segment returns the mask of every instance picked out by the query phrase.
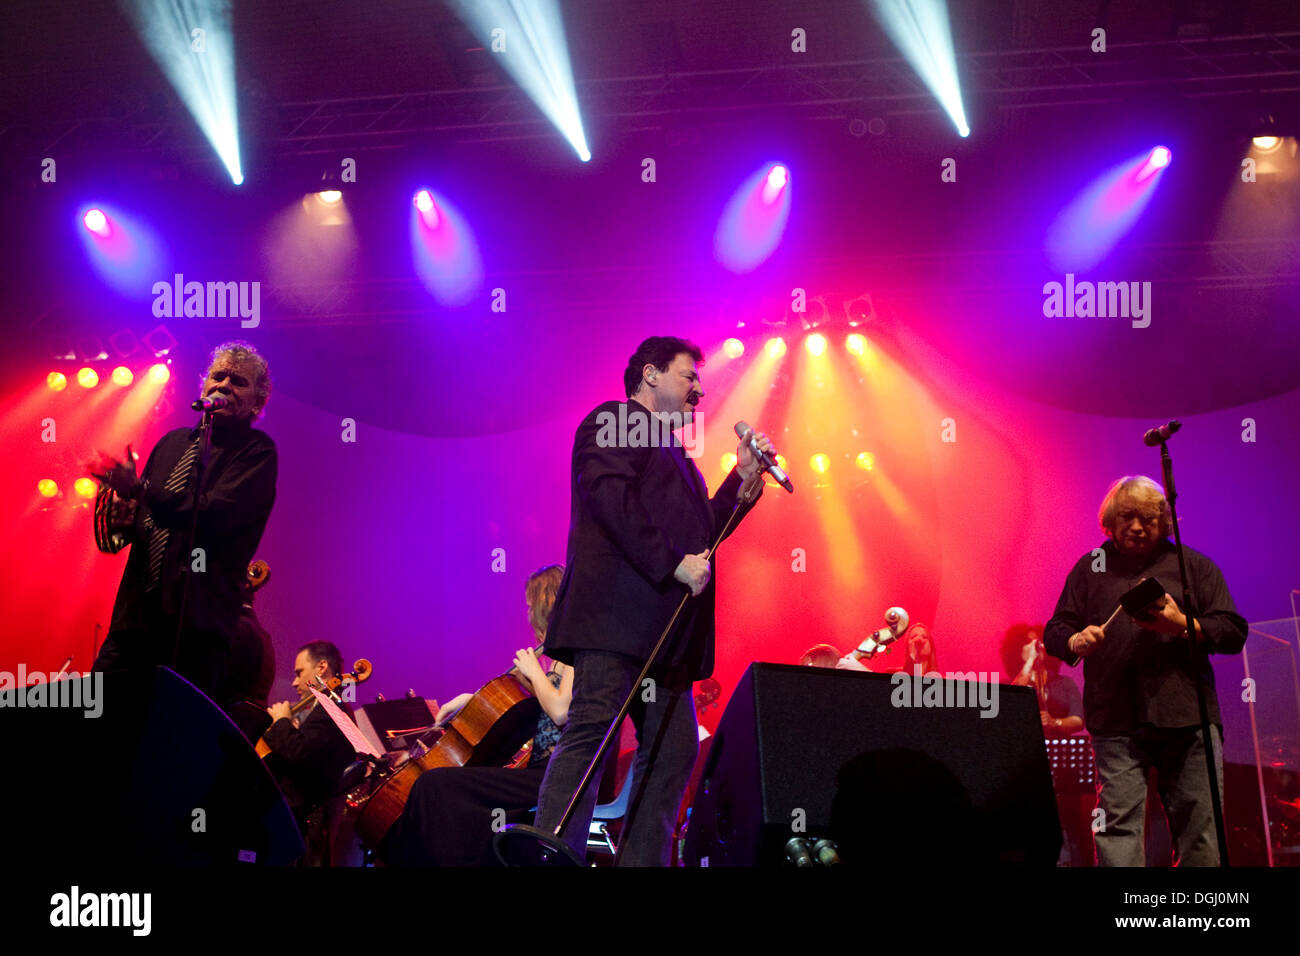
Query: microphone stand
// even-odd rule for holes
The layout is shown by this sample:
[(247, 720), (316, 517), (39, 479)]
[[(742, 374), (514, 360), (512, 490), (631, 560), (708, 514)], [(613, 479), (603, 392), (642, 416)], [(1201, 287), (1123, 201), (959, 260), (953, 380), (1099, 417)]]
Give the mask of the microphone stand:
[(210, 453), (213, 408), (202, 409), (202, 416), (200, 424), (200, 448), (195, 462), (192, 480), (187, 487), (193, 491), (193, 505), (188, 542), (182, 549), (185, 559), (185, 569), (171, 658), (173, 670), (179, 672), (179, 653), (193, 568), (192, 551), (196, 540), (201, 488)]
[(1214, 755), (1214, 743), (1209, 720), (1207, 697), (1200, 671), (1210, 669), (1209, 653), (1197, 636), (1196, 623), (1199, 616), (1189, 582), (1176, 507), (1177, 492), (1174, 484), (1173, 465), (1166, 440), (1160, 440), (1161, 461), (1167, 499), (1170, 509), (1183, 595), (1183, 605), (1193, 665), (1197, 667), (1196, 680), (1197, 700), (1206, 761), (1206, 768), (1210, 789), (1221, 867), (1229, 867), (1225, 822)]
[[(494, 850), (505, 866), (536, 866), (547, 865), (585, 867), (586, 861), (563, 838), (563, 834), (582, 800), (609, 746), (616, 736), (679, 617), (692, 595), (688, 590), (677, 607), (650, 654), (617, 715), (612, 722), (585, 771), (560, 820), (553, 831), (526, 824), (507, 824), (494, 835)], [(709, 550), (706, 560), (711, 560), (718, 547), (729, 532), (742, 505), (751, 504), (762, 481), (761, 472), (752, 494), (746, 497), (738, 496), (737, 501), (717, 538)]]

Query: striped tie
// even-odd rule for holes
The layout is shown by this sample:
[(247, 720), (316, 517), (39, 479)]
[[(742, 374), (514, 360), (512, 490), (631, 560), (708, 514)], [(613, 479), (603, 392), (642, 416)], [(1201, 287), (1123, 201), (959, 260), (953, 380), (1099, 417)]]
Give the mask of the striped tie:
[[(151, 515), (146, 515), (146, 523), (152, 530), (150, 540), (149, 563), (149, 572), (145, 590), (150, 591), (156, 589), (160, 581), (163, 561), (167, 548), (169, 537), (168, 529), (158, 527), (153, 523)], [(197, 437), (190, 442), (186, 450), (172, 470), (164, 486), (165, 491), (176, 493), (183, 491), (189, 483), (192, 467), (198, 455), (199, 441)]]

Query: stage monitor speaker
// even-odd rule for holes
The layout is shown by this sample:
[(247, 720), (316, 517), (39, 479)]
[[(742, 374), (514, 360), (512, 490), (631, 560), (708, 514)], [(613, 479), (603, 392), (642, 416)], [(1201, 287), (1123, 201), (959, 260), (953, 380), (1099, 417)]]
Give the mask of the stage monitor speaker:
[(689, 818), (684, 857), (687, 866), (775, 866), (787, 862), (787, 843), (793, 838), (832, 840), (844, 865), (1022, 863), (1052, 866), (1060, 853), (1061, 834), (1036, 697), (1032, 688), (984, 684), (962, 681), (902, 676), (754, 662), (741, 679), (718, 726)]
[(0, 813), (8, 823), (6, 845), (17, 853), (12, 859), (50, 865), (65, 861), (70, 865), (287, 865), (300, 858), (304, 849), (298, 826), (276, 783), (243, 734), (219, 707), (189, 682), (166, 667), (90, 675), (45, 686), (44, 701), (62, 693), (81, 706), (17, 706), (15, 690), (3, 691), (0, 725), (8, 739), (6, 781), (0, 789)]

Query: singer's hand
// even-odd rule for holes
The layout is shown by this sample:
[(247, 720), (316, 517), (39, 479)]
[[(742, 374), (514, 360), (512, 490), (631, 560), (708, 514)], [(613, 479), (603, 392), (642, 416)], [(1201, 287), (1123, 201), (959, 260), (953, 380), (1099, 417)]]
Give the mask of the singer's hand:
[(1071, 636), (1066, 644), (1070, 651), (1080, 657), (1089, 657), (1106, 637), (1100, 626), (1092, 625)]
[(689, 587), (693, 596), (698, 596), (707, 586), (711, 577), (711, 569), (706, 557), (708, 551), (697, 554), (688, 554), (683, 557), (674, 574), (675, 579)]
[(119, 497), (130, 498), (138, 483), (136, 468), (136, 456), (128, 444), (126, 451), (125, 461), (119, 461), (100, 450), (98, 461), (87, 466), (88, 473), (110, 487)]
[(742, 479), (747, 480), (760, 470), (760, 464), (750, 447), (750, 438), (754, 439), (760, 449), (775, 458), (775, 451), (774, 446), (766, 434), (761, 432), (756, 433), (751, 429), (740, 442), (737, 449), (737, 469)]

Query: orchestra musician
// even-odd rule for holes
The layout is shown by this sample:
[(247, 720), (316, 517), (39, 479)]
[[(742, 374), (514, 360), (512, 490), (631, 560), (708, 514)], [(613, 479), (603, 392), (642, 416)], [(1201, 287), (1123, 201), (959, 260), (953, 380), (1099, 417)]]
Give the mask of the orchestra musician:
[[(515, 654), (515, 674), (531, 688), (542, 708), (526, 767), (440, 767), (425, 771), (415, 780), (402, 814), (385, 839), (381, 854), (386, 863), (397, 866), (497, 866), (491, 837), (507, 816), (530, 815), (537, 799), (550, 756), (567, 717), (573, 694), (573, 669), (555, 661), (546, 671), (535, 648), (522, 648)], [(565, 569), (561, 565), (549, 565), (528, 576), (525, 591), (529, 619), (539, 650), (546, 636), (547, 623)], [(463, 693), (442, 706), (437, 715), (437, 726), (444, 725), (473, 697)]]
[[(225, 406), (211, 412), (210, 446), (198, 488), (194, 476), (201, 463), (201, 430), (197, 427), (171, 430), (156, 444), (139, 476), (131, 449), (121, 461), (104, 454), (89, 470), (121, 500), (115, 512), (130, 515), (130, 526), (118, 529), (132, 545), (116, 598), (108, 634), (94, 664), (94, 670), (105, 671), (168, 664), (214, 699), (221, 697), (240, 610), (243, 582), (276, 498), (277, 451), (272, 438), (251, 426), (265, 407), (272, 387), (267, 361), (250, 345), (233, 341), (215, 348), (201, 391), (202, 398), (224, 398)], [(202, 559), (201, 572), (194, 569), (196, 548)]]
[[(313, 687), (323, 692), (330, 680), (342, 674), (342, 657), (338, 648), (327, 640), (305, 643), (296, 654), (292, 687), (300, 693), (297, 710), (287, 701), (279, 702), (266, 709), (272, 721), (263, 738), (271, 752), (263, 759), (279, 784), (303, 832), (308, 847), (302, 863), (309, 866), (347, 865), (357, 861), (348, 835), (341, 832), (343, 808), (340, 796), (343, 772), (355, 759), (355, 748), (310, 691)], [(347, 705), (340, 702), (339, 707), (348, 713)]]
[(1103, 812), (1095, 841), (1099, 866), (1141, 866), (1144, 862), (1144, 817), (1148, 771), (1154, 768), (1176, 847), (1178, 865), (1217, 866), (1219, 858), (1196, 686), (1204, 686), (1220, 795), (1222, 791), (1222, 724), (1211, 666), (1194, 641), (1209, 653), (1237, 654), (1243, 648), (1249, 626), (1237, 612), (1221, 572), (1207, 556), (1185, 547), (1188, 577), (1199, 610), (1194, 637), (1188, 633), (1188, 621), (1175, 599), (1166, 592), (1155, 607), (1140, 617), (1116, 613), (1123, 595), (1146, 578), (1156, 578), (1167, 587), (1180, 580), (1177, 551), (1170, 539), (1172, 516), (1163, 488), (1147, 476), (1126, 476), (1113, 482), (1100, 505), (1098, 521), (1108, 539), (1098, 548), (1083, 555), (1069, 572), (1043, 640), (1048, 652), (1072, 665), (1084, 660), (1084, 718), (1093, 743), (1099, 780), (1097, 805)]
[[(694, 407), (704, 394), (697, 369), (703, 355), (698, 346), (676, 337), (650, 337), (637, 346), (623, 374), (627, 402), (609, 401), (594, 408), (576, 429), (571, 467), (571, 516), (565, 572), (546, 639), (546, 653), (574, 668), (574, 702), (543, 782), (535, 826), (555, 830), (594, 755), (683, 596), (684, 585), (696, 599), (687, 602), (675, 629), (630, 712), (638, 737), (634, 782), (617, 862), (622, 865), (668, 865), (679, 805), (697, 757), (699, 739), (691, 683), (712, 674), (714, 654), (713, 562), (704, 557), (739, 501), (742, 519), (762, 492), (761, 464), (745, 440), (737, 447), (737, 464), (711, 497), (698, 469), (670, 429), (691, 423)], [(578, 856), (583, 856), (600, 780), (598, 769), (563, 835)], [(752, 436), (765, 453), (773, 450), (766, 435)]]
[(1013, 626), (1005, 633), (1001, 648), (1004, 673), (1014, 675), (1012, 685), (1034, 687), (1038, 697), (1041, 722), (1045, 736), (1054, 737), (1070, 736), (1084, 729), (1082, 700), (1077, 686), (1071, 678), (1060, 673), (1061, 660), (1047, 654), (1042, 641), (1043, 628), (1022, 623)]

